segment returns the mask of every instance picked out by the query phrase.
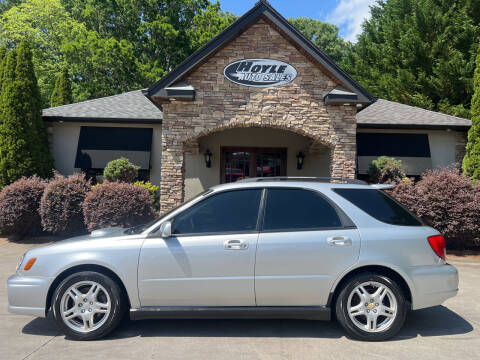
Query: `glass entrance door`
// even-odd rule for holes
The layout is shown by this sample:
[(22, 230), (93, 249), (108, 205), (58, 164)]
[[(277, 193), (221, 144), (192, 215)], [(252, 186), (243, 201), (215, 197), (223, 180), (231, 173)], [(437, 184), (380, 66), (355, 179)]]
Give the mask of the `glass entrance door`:
[(228, 183), (252, 177), (263, 177), (286, 176), (286, 148), (263, 148), (241, 147), (221, 147), (221, 183)]

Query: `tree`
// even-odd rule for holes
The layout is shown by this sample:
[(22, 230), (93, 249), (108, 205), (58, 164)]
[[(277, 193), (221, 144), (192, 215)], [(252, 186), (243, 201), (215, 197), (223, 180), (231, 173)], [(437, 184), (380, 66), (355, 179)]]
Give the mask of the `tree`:
[(1, 118), (0, 131), (0, 187), (10, 184), (23, 176), (30, 176), (35, 174), (44, 178), (52, 176), (53, 160), (49, 152), (48, 137), (41, 115), (41, 106), (38, 86), (33, 66), (30, 46), (27, 41), (22, 41), (16, 49), (9, 52), (7, 58), (3, 76), (2, 92), (0, 98), (0, 114)]
[(218, 2), (213, 4), (208, 0), (87, 0), (63, 0), (62, 2), (67, 10), (76, 21), (85, 25), (88, 30), (97, 32), (102, 38), (111, 37), (118, 41), (125, 41), (132, 45), (134, 55), (140, 70), (142, 86), (148, 86), (166, 74), (197, 49), (234, 21), (235, 16), (222, 11)]
[(465, 0), (391, 0), (379, 2), (371, 8), (371, 18), (363, 24), (363, 31), (359, 36), (358, 41), (347, 60), (346, 70), (364, 86), (375, 95), (383, 98), (429, 109), (445, 111), (455, 115), (467, 116), (473, 91), (473, 76), (479, 31), (478, 14), (476, 19), (472, 16), (475, 1)]
[(53, 90), (50, 102), (50, 106), (53, 107), (73, 103), (72, 96), (71, 81), (69, 75), (68, 68), (64, 67), (61, 72), (57, 78), (54, 90)]
[(351, 44), (339, 36), (339, 28), (335, 25), (327, 23), (314, 19), (303, 17), (293, 19), (289, 17), (288, 21), (294, 26), (306, 37), (322, 50), (336, 62), (341, 65), (350, 50), (351, 52)]
[(468, 140), (466, 148), (466, 154), (463, 160), (462, 168), (465, 173), (476, 181), (480, 180), (480, 46), (479, 49), (476, 61), (476, 68), (474, 78), (474, 85), (475, 91), (472, 100), (472, 106), (471, 110), (472, 118), (472, 125), (468, 133)]
[(112, 37), (101, 37), (95, 30), (88, 30), (84, 24), (74, 19), (65, 9), (58, 0), (26, 0), (4, 12), (0, 17), (0, 42), (12, 49), (24, 39), (28, 39), (32, 43), (33, 60), (38, 76), (38, 82), (41, 92), (43, 106), (48, 108), (57, 75), (67, 62), (72, 76), (72, 92), (74, 101), (78, 101), (115, 94), (140, 87), (142, 83), (142, 77), (139, 72), (132, 44), (125, 40), (117, 40)]

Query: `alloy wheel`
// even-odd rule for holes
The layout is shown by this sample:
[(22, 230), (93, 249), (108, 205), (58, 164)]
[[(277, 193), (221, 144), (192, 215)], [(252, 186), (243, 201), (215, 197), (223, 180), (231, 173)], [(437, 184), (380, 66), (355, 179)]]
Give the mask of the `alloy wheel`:
[(102, 285), (94, 281), (80, 281), (69, 287), (64, 293), (61, 299), (60, 306), (61, 317), (64, 323), (70, 328), (78, 332), (87, 333), (95, 330), (99, 328), (105, 323), (109, 316), (111, 309), (111, 302), (109, 294)]
[(360, 329), (372, 333), (376, 333), (384, 331), (390, 328), (394, 322), (397, 315), (398, 309), (397, 300), (391, 289), (386, 285), (379, 282), (371, 281), (362, 283), (354, 288), (349, 295), (347, 303), (347, 308), (348, 314), (354, 325)]

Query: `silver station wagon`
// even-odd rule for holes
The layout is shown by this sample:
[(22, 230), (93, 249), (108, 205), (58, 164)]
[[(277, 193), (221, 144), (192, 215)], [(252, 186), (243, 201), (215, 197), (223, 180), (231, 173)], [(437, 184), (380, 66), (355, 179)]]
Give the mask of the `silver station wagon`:
[(161, 318), (285, 318), (327, 320), (334, 316), (352, 338), (371, 341), (389, 339), (401, 329), (408, 311), (438, 305), (458, 293), (458, 274), (456, 268), (445, 262), (445, 241), (438, 231), (425, 225), (382, 190), (385, 186), (370, 186), (355, 180), (308, 178), (257, 178), (214, 187), (149, 224), (131, 228), (108, 228), (28, 251), (21, 260), (15, 275), (8, 279), (9, 312), (45, 317), (51, 310), (59, 327), (71, 339), (86, 340), (100, 338), (115, 328), (128, 309), (132, 319)]

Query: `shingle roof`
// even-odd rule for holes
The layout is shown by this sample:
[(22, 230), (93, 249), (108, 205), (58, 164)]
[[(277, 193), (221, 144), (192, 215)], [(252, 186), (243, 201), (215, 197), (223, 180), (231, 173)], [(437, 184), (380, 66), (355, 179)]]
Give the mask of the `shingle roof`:
[(378, 100), (361, 111), (356, 116), (358, 127), (388, 127), (397, 128), (402, 127), (409, 128), (443, 128), (467, 128), (471, 126), (470, 120), (424, 109), (403, 104), (382, 99)]
[(83, 119), (84, 121), (105, 119), (116, 120), (120, 122), (130, 120), (137, 122), (142, 121), (161, 122), (162, 118), (162, 111), (145, 96), (143, 95), (142, 90), (136, 90), (116, 95), (65, 105), (44, 109), (42, 113), (45, 120), (61, 120), (68, 121)]

